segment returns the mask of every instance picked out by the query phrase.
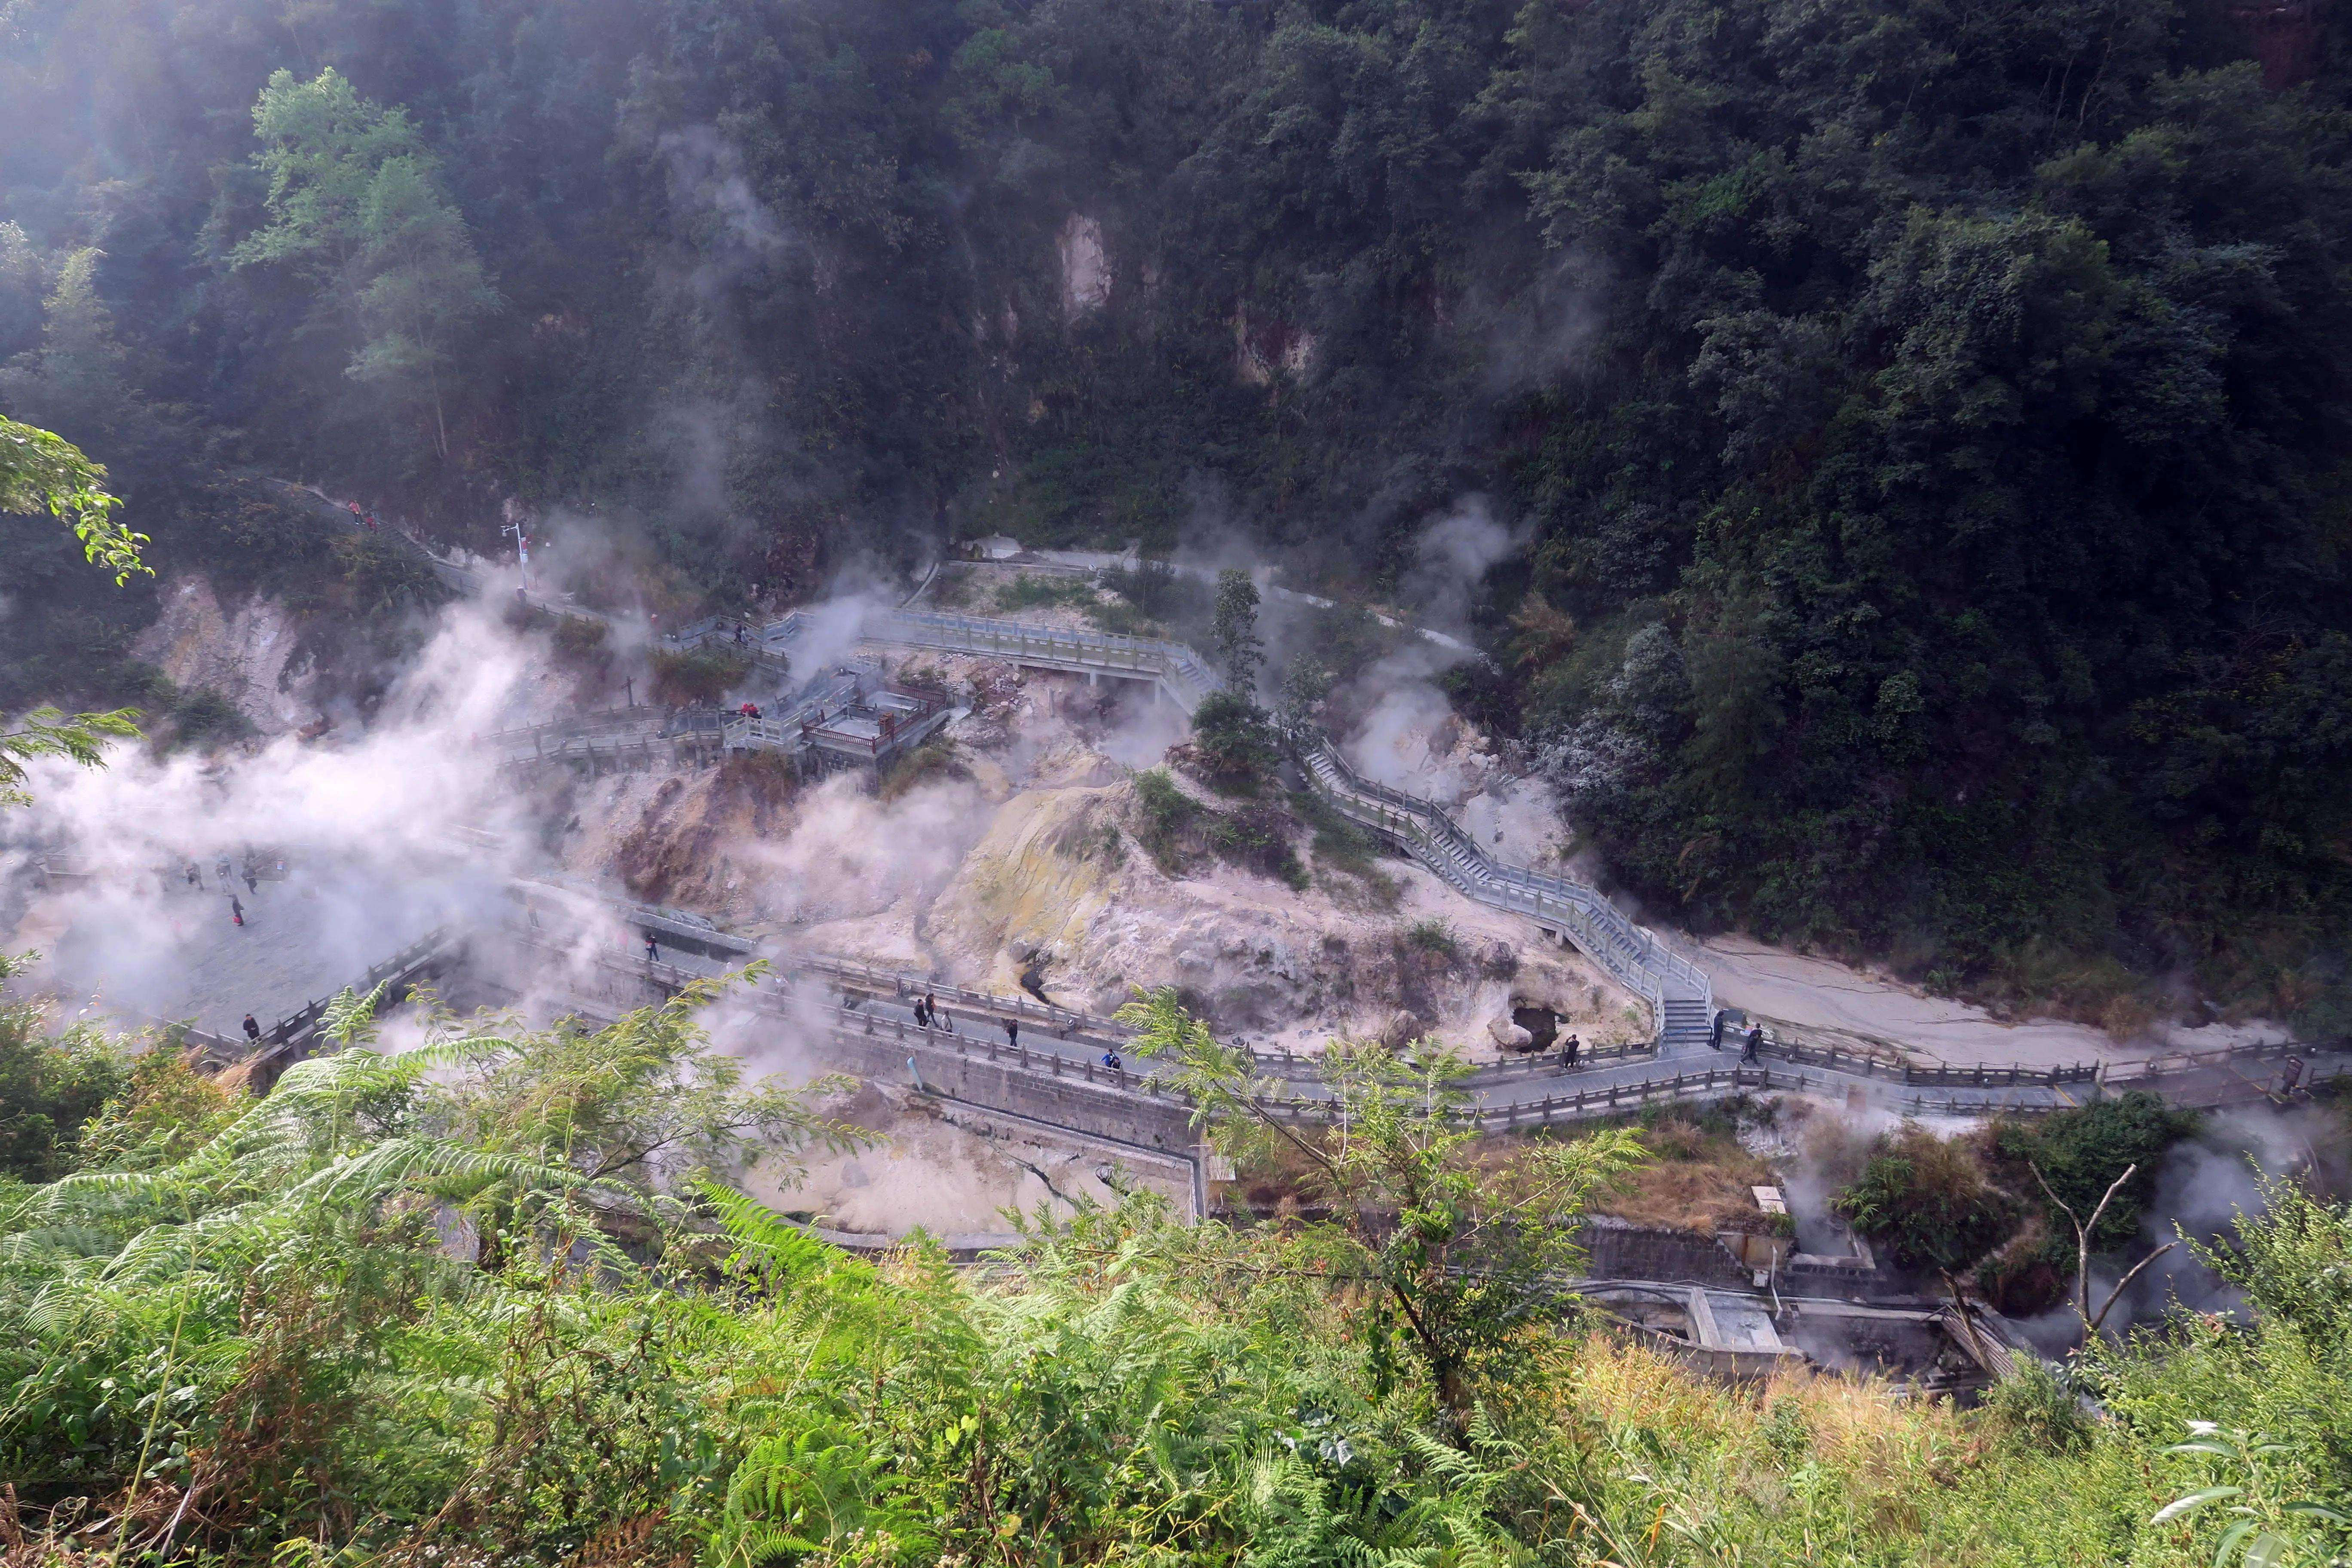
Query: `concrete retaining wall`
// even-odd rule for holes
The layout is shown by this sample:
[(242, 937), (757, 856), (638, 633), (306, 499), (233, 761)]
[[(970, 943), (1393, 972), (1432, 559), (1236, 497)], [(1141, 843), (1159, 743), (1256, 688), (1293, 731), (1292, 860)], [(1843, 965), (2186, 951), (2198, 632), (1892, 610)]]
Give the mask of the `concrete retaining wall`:
[(1578, 1238), (1588, 1253), (1587, 1276), (1598, 1279), (1635, 1279), (1695, 1283), (1745, 1289), (1752, 1287), (1751, 1273), (1712, 1236), (1684, 1230), (1637, 1226), (1601, 1215), (1586, 1220)]
[[(805, 1039), (827, 1068), (870, 1079), (910, 1084), (909, 1057), (925, 1085), (956, 1099), (1096, 1137), (1111, 1139), (1189, 1158), (1196, 1142), (1190, 1103), (1104, 1082), (1087, 1082), (1082, 1064), (1071, 1063), (1069, 1079), (1045, 1077), (989, 1059), (990, 1037), (902, 1032), (881, 1021), (869, 1035), (853, 1024), (835, 1026), (825, 1016), (800, 1016), (781, 1010), (782, 1000), (757, 989), (745, 994), (754, 1005), (774, 1015), (778, 1026)], [(649, 970), (637, 973), (627, 964), (597, 964), (590, 980), (575, 976), (573, 985), (593, 984), (598, 1001), (621, 1012), (659, 1004), (672, 994)]]

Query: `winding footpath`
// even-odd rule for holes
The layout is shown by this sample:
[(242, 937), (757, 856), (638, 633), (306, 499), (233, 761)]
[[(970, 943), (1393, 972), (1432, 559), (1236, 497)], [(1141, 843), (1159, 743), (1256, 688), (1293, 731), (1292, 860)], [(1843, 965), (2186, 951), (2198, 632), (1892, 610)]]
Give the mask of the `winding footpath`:
[[(1717, 1098), (1771, 1088), (1838, 1095), (1909, 1114), (1964, 1115), (2054, 1109), (2104, 1085), (2156, 1087), (2181, 1104), (2214, 1104), (2264, 1096), (2289, 1046), (2254, 1047), (2149, 1063), (2130, 1069), (1921, 1067), (1813, 1046), (1768, 1029), (1761, 1061), (1745, 1065), (1715, 1047), (1713, 984), (1707, 973), (1589, 886), (1493, 858), (1438, 803), (1365, 778), (1324, 738), (1296, 748), (1306, 783), (1336, 811), (1402, 850), (1468, 899), (1532, 921), (1547, 936), (1570, 942), (1652, 1009), (1651, 1048), (1614, 1060), (1483, 1070), (1469, 1081), (1483, 1122), (1499, 1115), (1504, 1126), (1590, 1118), (1662, 1099)], [(1024, 667), (1139, 683), (1189, 714), (1223, 683), (1197, 650), (1175, 642), (900, 607), (870, 609), (855, 626), (855, 642), (1003, 659)], [(640, 708), (588, 715), (492, 737), (506, 769), (524, 772), (552, 763), (653, 767), (668, 749), (669, 731), (655, 710)], [(773, 675), (807, 674), (816, 642), (840, 647), (838, 621), (799, 608), (757, 626), (714, 616), (658, 637), (674, 652), (725, 644)], [(1065, 1015), (1026, 1024), (1048, 1076), (1087, 1075), (1117, 1025)], [(485, 594), (496, 570), (488, 563), (443, 556), (407, 532), (394, 532), (454, 591)], [(549, 615), (620, 626), (622, 617), (527, 592), (520, 601)], [(1303, 1111), (1322, 1093), (1310, 1061), (1293, 1058), (1289, 1073)], [(2306, 1086), (2347, 1070), (2340, 1052), (2324, 1052), (2303, 1076)], [(976, 998), (969, 1004), (992, 1017), (1025, 1005)], [(796, 959), (784, 966), (806, 973), (824, 968), (824, 960)], [(882, 975), (901, 995), (919, 977)], [(1138, 1083), (1150, 1079), (1152, 1063), (1137, 1063)]]

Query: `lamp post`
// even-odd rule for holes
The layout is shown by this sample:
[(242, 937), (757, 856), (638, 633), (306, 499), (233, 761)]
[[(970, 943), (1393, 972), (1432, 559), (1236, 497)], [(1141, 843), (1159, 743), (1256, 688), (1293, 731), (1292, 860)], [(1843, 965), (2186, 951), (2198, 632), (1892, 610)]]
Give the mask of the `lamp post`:
[(502, 534), (511, 534), (516, 537), (518, 543), (518, 558), (522, 576), (524, 588), (528, 591), (530, 586), (529, 564), (527, 525), (519, 521), (515, 523), (503, 526), (500, 531)]

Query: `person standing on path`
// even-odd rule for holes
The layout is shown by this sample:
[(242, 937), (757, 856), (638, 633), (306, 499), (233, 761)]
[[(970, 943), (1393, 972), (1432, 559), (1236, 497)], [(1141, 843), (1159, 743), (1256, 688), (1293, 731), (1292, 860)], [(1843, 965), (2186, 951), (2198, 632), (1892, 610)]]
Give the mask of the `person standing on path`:
[(230, 902), (233, 922), (241, 929), (245, 924), (244, 912), (241, 902), (232, 892)]
[(1711, 1047), (1719, 1052), (1723, 1047), (1723, 1037), (1727, 1013), (1727, 1009), (1717, 1008), (1715, 1013), (1711, 1029)]
[(1580, 1041), (1578, 1036), (1571, 1031), (1566, 1037), (1563, 1047), (1563, 1068), (1572, 1068), (1576, 1067), (1580, 1047)]
[(243, 874), (243, 879), (248, 889), (248, 896), (257, 896), (257, 877), (248, 865)]
[(232, 863), (228, 856), (225, 854), (217, 858), (215, 868), (219, 882), (226, 891), (230, 887), (232, 877)]
[(918, 996), (913, 1005), (914, 1018), (919, 1027), (928, 1030), (931, 1027), (930, 1014), (927, 997)]
[(1009, 1046), (1018, 1048), (1018, 1021), (1008, 1017), (1003, 1022)]
[(260, 1038), (261, 1031), (255, 1016), (249, 1012), (244, 1016), (241, 1026), (249, 1042), (257, 1046)]
[(203, 890), (202, 872), (197, 864), (191, 860), (185, 868), (185, 877), (188, 886)]
[(644, 936), (646, 957), (649, 963), (659, 962), (659, 952), (656, 934), (648, 930)]

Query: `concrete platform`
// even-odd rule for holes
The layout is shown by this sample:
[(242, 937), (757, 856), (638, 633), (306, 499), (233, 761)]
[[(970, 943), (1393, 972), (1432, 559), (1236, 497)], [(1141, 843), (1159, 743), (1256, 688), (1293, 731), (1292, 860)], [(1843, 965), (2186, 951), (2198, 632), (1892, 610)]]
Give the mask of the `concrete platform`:
[(122, 1023), (186, 1022), (213, 1034), (235, 1037), (249, 1011), (263, 1027), (362, 980), (368, 969), (441, 925), (469, 924), (494, 906), (497, 885), (454, 860), (384, 881), (357, 864), (294, 866), (286, 881), (262, 881), (255, 890), (234, 885), (246, 923), (235, 924), (229, 899), (208, 868), (204, 891), (166, 881), (163, 890), (94, 887), (75, 895), (67, 927), (51, 947), (48, 980), (53, 988)]

